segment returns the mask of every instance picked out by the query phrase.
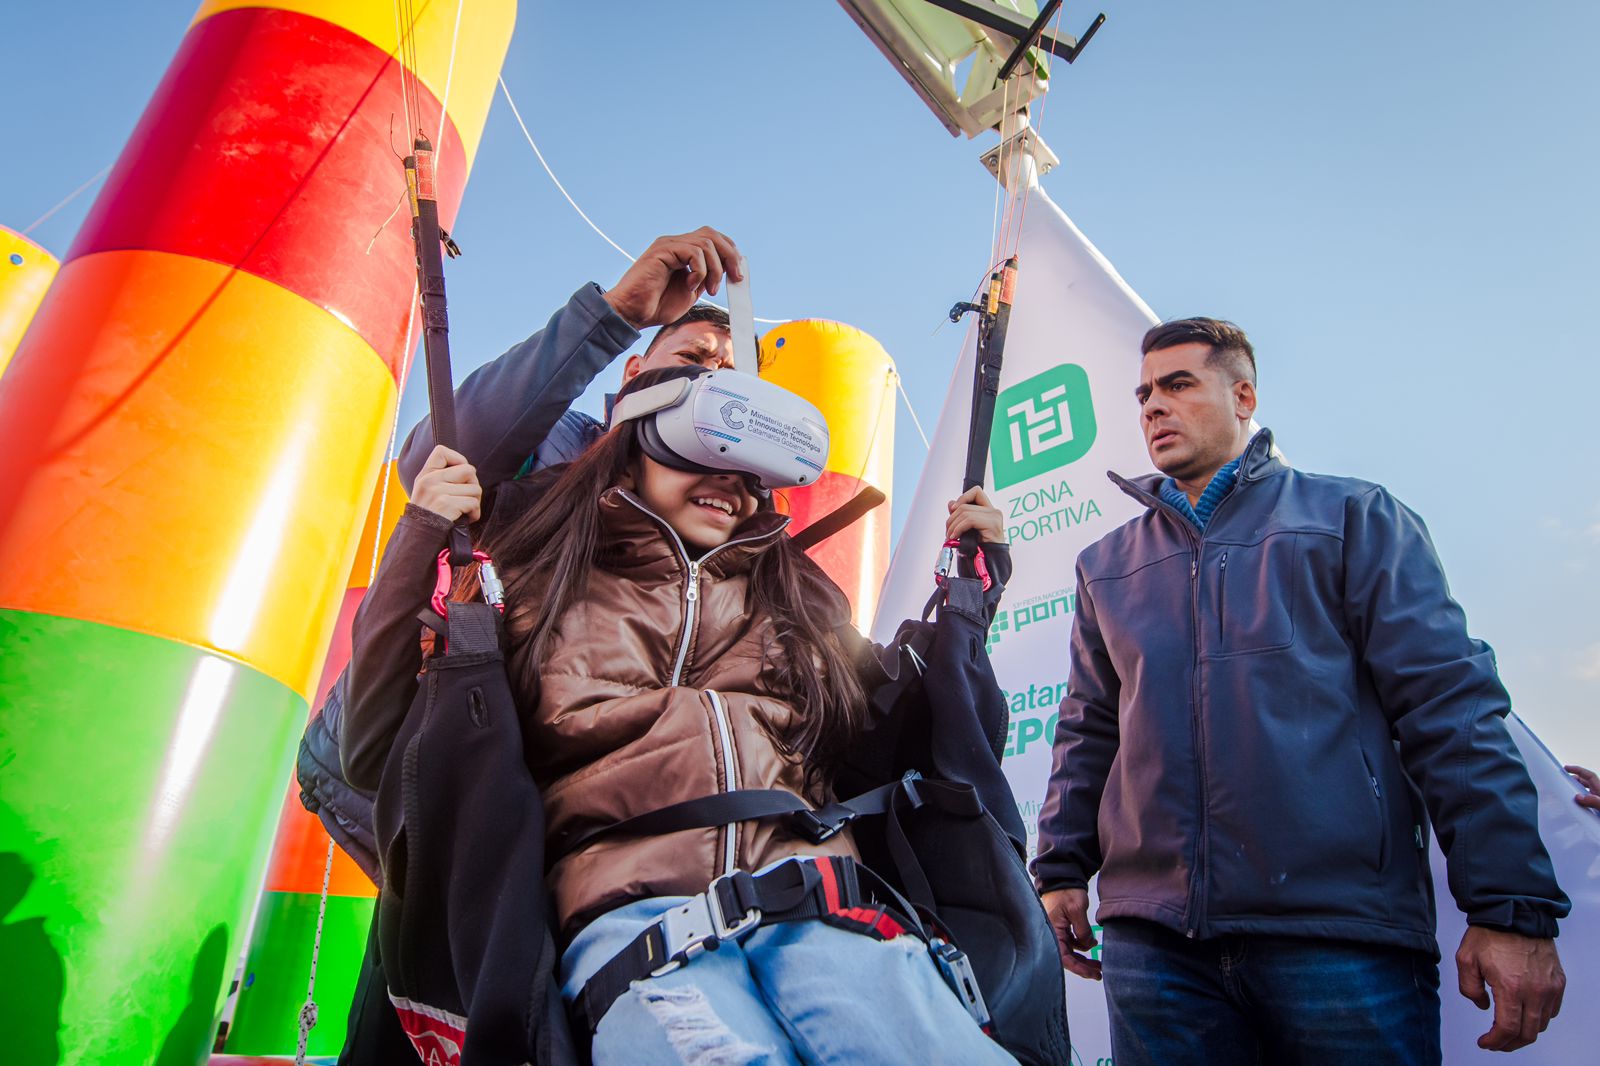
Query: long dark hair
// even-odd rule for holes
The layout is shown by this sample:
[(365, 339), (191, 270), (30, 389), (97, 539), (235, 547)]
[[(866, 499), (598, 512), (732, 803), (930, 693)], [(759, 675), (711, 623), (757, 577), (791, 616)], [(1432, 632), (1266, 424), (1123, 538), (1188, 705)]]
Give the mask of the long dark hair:
[[(745, 609), (748, 626), (769, 618), (774, 635), (763, 661), (764, 680), (796, 710), (783, 734), (771, 736), (780, 750), (802, 762), (806, 789), (815, 799), (866, 720), (866, 698), (850, 651), (838, 628), (849, 625), (848, 616), (839, 617), (843, 595), (785, 534), (755, 557), (749, 573)], [(534, 476), (545, 483), (537, 500), (524, 513), (486, 529), (483, 540), (505, 576), (509, 628), (513, 636), (509, 665), (514, 679), (536, 680), (553, 635), (555, 624), (586, 592), (588, 576), (605, 549), (598, 498), (632, 471), (641, 454), (635, 421), (611, 428), (573, 462)], [(762, 500), (761, 510), (770, 510), (773, 504)]]

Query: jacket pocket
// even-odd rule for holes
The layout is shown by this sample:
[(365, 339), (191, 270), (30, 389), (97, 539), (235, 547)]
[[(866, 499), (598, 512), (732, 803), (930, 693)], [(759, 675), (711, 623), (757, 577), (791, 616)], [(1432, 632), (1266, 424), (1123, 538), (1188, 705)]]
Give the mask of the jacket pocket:
[(1373, 798), (1378, 828), (1376, 870), (1381, 871), (1386, 870), (1391, 850), (1389, 819), (1386, 810), (1382, 787), (1366, 751), (1361, 749), (1361, 762), (1368, 779), (1368, 787)]
[(1216, 637), (1207, 643), (1213, 654), (1231, 656), (1278, 650), (1292, 646), (1295, 637), (1294, 612), (1299, 582), (1299, 536), (1293, 532), (1269, 535), (1256, 544), (1226, 544), (1215, 564), (1217, 586), (1215, 596)]

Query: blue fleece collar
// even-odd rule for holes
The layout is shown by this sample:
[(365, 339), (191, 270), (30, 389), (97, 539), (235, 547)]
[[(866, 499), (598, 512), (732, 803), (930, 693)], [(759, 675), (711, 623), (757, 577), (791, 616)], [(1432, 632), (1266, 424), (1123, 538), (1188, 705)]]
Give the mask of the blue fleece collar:
[(1220, 468), (1208, 484), (1197, 502), (1191, 506), (1187, 496), (1170, 477), (1163, 480), (1158, 489), (1161, 499), (1179, 512), (1199, 530), (1203, 532), (1218, 504), (1232, 488), (1238, 479), (1241, 457), (1231, 461)]

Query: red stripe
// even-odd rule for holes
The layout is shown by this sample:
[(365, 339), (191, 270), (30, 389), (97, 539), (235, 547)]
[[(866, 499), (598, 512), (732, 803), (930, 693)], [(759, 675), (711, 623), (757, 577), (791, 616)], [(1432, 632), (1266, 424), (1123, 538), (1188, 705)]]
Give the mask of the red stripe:
[(836, 878), (832, 860), (828, 859), (815, 860), (814, 866), (819, 873), (823, 886), (825, 906), (830, 913), (838, 913), (840, 909), (840, 902)]
[[(403, 167), (390, 148), (411, 151), (403, 117), (398, 63), (368, 41), (323, 19), (284, 10), (243, 7), (209, 16), (190, 30), (79, 233), (67, 259), (109, 250), (146, 249), (202, 258), (238, 268), (282, 286), (346, 320), (398, 374), (415, 271), (409, 212), (399, 201), (405, 187)], [(439, 103), (421, 86), (422, 125), (442, 151), (439, 157), (441, 222), (448, 230), (454, 223), (468, 171), (459, 135), (442, 131)]]
[(460, 1066), (461, 1047), (465, 1039), (465, 1032), (441, 1020), (396, 1006), (396, 1010), (402, 1027), (410, 1039), (422, 1063), (432, 1066), (436, 1063), (442, 1066)]
[(825, 906), (829, 913), (858, 923), (885, 939), (890, 939), (905, 934), (905, 928), (885, 912), (867, 908), (842, 906), (833, 859), (818, 859), (813, 863), (820, 876), (823, 889)]

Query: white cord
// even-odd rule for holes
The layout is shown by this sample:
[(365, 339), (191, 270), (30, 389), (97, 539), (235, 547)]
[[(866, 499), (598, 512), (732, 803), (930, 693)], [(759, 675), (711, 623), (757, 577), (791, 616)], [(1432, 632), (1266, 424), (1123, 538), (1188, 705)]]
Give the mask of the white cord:
[[(453, 73), (457, 50), (462, 11), (464, 0), (458, 0), (443, 98), (441, 104), (439, 143), (435, 158), (435, 171), (436, 179), (442, 168), (444, 138), (453, 124), (448, 119), (448, 109), (453, 79)], [(442, 189), (442, 182), (437, 186)]]
[[(514, 116), (526, 139), (544, 170), (558, 190), (588, 226), (609, 245), (631, 262), (637, 262), (637, 258), (628, 252), (613, 240), (584, 212), (554, 173), (535, 142), (512, 97), (502, 75), (499, 79), (499, 86), (512, 111)], [(783, 324), (794, 320), (787, 318), (777, 319), (754, 316), (753, 321), (772, 325)], [(722, 306), (703, 296), (698, 301), (715, 306)]]
[(896, 386), (916, 429), (925, 449), (931, 449), (929, 439), (924, 431), (916, 412), (903, 386), (900, 375), (895, 371), (890, 371), (893, 375)]
[(335, 844), (330, 836), (327, 851), (315, 934), (306, 1001), (299, 1013), (299, 1027), (297, 1049), (295, 1061), (296, 1066), (304, 1066), (310, 1032), (317, 1025), (318, 1009), (314, 999), (314, 992), (321, 940), (323, 934)]
[(36, 228), (74, 200), (97, 182), (107, 176), (111, 168), (109, 164), (42, 215), (21, 232), (20, 236), (27, 236)]

